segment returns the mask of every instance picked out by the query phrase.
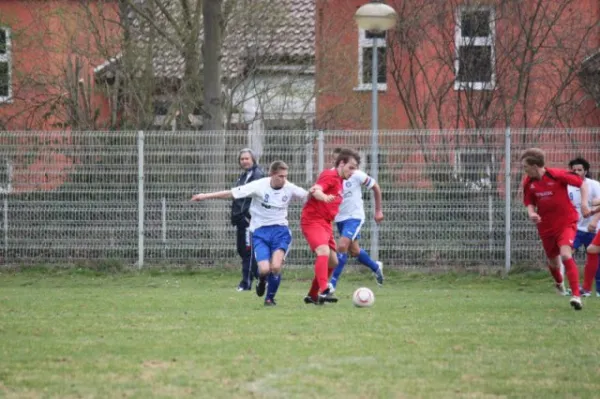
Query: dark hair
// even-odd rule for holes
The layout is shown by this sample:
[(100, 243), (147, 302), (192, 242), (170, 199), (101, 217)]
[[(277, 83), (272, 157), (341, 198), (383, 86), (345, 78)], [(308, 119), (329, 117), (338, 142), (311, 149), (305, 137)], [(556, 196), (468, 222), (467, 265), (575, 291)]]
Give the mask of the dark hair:
[(257, 160), (255, 155), (252, 149), (248, 148), (244, 148), (240, 150), (238, 154), (238, 165), (242, 154), (247, 153), (249, 153), (253, 161), (253, 165), (257, 165)]
[(270, 174), (274, 174), (280, 170), (288, 170), (289, 168), (287, 164), (284, 161), (278, 160), (276, 161), (275, 161), (270, 164), (269, 171)]
[(585, 172), (585, 176), (589, 178), (589, 174), (590, 166), (589, 162), (582, 157), (578, 157), (576, 158), (571, 160), (568, 165), (570, 169), (575, 165), (582, 165)]
[(523, 152), (520, 158), (521, 161), (525, 161), (526, 164), (531, 165), (535, 165), (539, 167), (545, 167), (545, 155), (544, 151), (538, 148), (529, 148)]
[(335, 164), (336, 168), (341, 162), (348, 163), (351, 158), (355, 159), (358, 165), (360, 165), (361, 158), (360, 157), (359, 153), (351, 149), (343, 148), (345, 149), (341, 149), (337, 157)]
[(337, 157), (340, 153), (342, 150), (342, 148), (340, 147), (335, 147), (333, 151), (333, 155)]

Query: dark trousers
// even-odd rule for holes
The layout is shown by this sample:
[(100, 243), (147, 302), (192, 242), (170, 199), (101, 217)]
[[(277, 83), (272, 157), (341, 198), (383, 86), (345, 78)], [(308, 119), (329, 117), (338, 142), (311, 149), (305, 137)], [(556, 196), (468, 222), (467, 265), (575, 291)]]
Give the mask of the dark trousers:
[(257, 263), (252, 250), (251, 241), (251, 234), (248, 229), (249, 224), (245, 219), (235, 225), (237, 229), (236, 240), (237, 250), (242, 262), (242, 278), (238, 286), (245, 289), (250, 289), (251, 287), (253, 278), (257, 278), (258, 272)]

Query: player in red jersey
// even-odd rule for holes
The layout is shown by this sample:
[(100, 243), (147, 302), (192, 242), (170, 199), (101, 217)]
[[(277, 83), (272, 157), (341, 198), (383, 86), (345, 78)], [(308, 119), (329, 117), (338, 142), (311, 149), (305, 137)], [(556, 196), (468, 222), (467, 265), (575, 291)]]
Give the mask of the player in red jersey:
[(355, 151), (348, 149), (342, 149), (337, 157), (334, 168), (323, 171), (319, 176), (316, 183), (310, 190), (311, 196), (303, 208), (301, 216), (301, 230), (311, 249), (316, 254), (315, 269), (315, 275), (309, 293), (304, 299), (305, 303), (321, 304), (325, 302), (337, 302), (337, 298), (331, 296), (328, 287), (329, 277), (337, 265), (337, 255), (332, 224), (342, 201), (343, 187), (342, 182), (350, 177), (358, 167), (360, 163), (360, 155)]
[(526, 175), (523, 181), (524, 203), (527, 208), (529, 219), (536, 224), (549, 263), (548, 268), (554, 279), (558, 291), (564, 293), (563, 277), (560, 270), (560, 260), (564, 264), (566, 274), (573, 292), (570, 303), (575, 310), (582, 310), (582, 303), (580, 297), (578, 268), (572, 257), (572, 245), (575, 238), (579, 216), (568, 195), (568, 185), (581, 187), (582, 209), (582, 214), (587, 217), (590, 213), (587, 198), (587, 187), (580, 176), (565, 170), (545, 167), (545, 154), (541, 149), (531, 148), (524, 151), (520, 158)]

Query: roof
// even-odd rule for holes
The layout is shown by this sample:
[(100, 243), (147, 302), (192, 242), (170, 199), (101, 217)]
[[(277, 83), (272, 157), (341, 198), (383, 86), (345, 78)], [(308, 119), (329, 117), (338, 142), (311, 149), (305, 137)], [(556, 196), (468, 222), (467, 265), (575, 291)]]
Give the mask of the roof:
[[(230, 80), (242, 75), (249, 66), (256, 65), (306, 65), (308, 69), (314, 67), (315, 47), (315, 0), (248, 0), (236, 2), (236, 8), (227, 22), (222, 51), (222, 77)], [(134, 4), (138, 11), (132, 10), (128, 15), (133, 38), (140, 57), (151, 47), (154, 75), (159, 78), (180, 79), (184, 76), (185, 61), (174, 41), (177, 36), (174, 25), (167, 20), (166, 14), (157, 8), (154, 12), (155, 19), (151, 24), (139, 14), (148, 9), (144, 7), (147, 0), (137, 0)], [(175, 17), (182, 15), (181, 2), (167, 1), (164, 6), (168, 14)], [(95, 73), (101, 73), (117, 62), (120, 55), (95, 68)], [(201, 28), (197, 40), (200, 49), (203, 39), (203, 31)], [(167, 34), (150, 34), (159, 30)], [(181, 18), (175, 22), (181, 25)]]

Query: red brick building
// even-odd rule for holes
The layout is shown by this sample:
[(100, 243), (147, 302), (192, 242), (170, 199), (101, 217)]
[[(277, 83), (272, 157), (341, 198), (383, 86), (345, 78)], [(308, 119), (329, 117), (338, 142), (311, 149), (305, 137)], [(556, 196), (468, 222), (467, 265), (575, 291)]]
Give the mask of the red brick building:
[(389, 0), (385, 2), (396, 10), (399, 18), (396, 28), (379, 35), (359, 30), (353, 18), (356, 11), (367, 0), (317, 0), (316, 20), (317, 126), (324, 129), (368, 129), (370, 125), (372, 44), (375, 39), (380, 61), (378, 74), (380, 128), (385, 129), (423, 128), (540, 127), (573, 127), (600, 126), (600, 104), (598, 65), (594, 64), (600, 45), (600, 3), (596, 0), (532, 0), (517, 2), (490, 0), (475, 6), (463, 1), (421, 0), (413, 1)]

